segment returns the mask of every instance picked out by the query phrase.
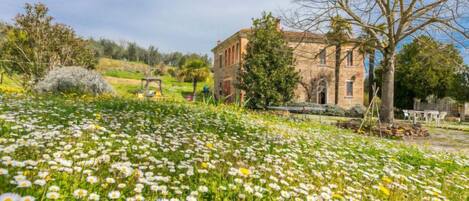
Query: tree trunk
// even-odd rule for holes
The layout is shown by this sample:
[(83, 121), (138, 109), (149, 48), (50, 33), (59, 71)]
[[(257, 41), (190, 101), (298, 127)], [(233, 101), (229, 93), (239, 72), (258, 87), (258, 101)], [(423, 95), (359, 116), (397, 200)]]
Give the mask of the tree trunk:
[(197, 84), (197, 80), (195, 79), (193, 79), (193, 94), (192, 99), (194, 103), (196, 100), (196, 94)]
[(395, 57), (396, 57), (394, 49), (385, 49), (384, 54), (384, 63), (382, 87), (381, 100), (382, 101), (380, 114), (380, 118), (381, 122), (386, 123), (392, 124), (394, 120), (394, 84), (395, 62)]
[(339, 79), (340, 73), (341, 55), (341, 45), (339, 44), (337, 45), (336, 46), (336, 50), (335, 54), (336, 58), (335, 59), (335, 104), (338, 105), (339, 101)]
[(368, 92), (369, 96), (368, 99), (368, 103), (371, 104), (371, 101), (374, 95), (373, 84), (374, 86), (374, 74), (375, 56), (375, 51), (373, 48), (369, 53), (369, 71), (368, 88)]

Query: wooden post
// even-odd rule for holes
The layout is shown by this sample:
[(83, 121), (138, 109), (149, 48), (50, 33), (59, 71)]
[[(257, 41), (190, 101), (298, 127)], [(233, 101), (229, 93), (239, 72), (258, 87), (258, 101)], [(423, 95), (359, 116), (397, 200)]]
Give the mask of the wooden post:
[(468, 105), (468, 103), (463, 103), (462, 107), (459, 108), (461, 108), (459, 114), (460, 112), (460, 117), (461, 121), (465, 121), (465, 117), (466, 105)]

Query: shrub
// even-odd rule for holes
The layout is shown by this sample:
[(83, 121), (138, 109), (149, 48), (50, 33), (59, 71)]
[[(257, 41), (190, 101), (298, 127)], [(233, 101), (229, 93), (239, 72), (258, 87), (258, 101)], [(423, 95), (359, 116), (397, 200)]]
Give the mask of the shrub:
[(326, 105), (325, 108), (325, 112), (323, 112), (327, 115), (336, 116), (345, 116), (346, 114), (346, 110), (338, 106), (334, 105)]
[(38, 83), (34, 88), (35, 91), (39, 93), (68, 93), (91, 94), (97, 95), (100, 94), (109, 93), (113, 93), (113, 89), (97, 72), (93, 71), (80, 67), (63, 67), (54, 69), (47, 74), (45, 78)]
[(167, 74), (168, 72), (168, 67), (163, 64), (160, 65), (155, 68), (154, 74), (158, 76), (163, 76)]
[(172, 77), (176, 77), (177, 75), (177, 70), (175, 69), (176, 68), (170, 67), (167, 69), (167, 73)]
[(361, 105), (356, 105), (354, 106), (348, 110), (346, 112), (346, 116), (351, 117), (363, 117), (364, 114), (366, 109)]

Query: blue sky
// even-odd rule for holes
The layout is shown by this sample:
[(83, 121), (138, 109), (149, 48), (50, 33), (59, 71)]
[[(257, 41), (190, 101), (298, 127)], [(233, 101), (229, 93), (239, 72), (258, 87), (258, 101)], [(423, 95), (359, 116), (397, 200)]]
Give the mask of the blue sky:
[[(121, 40), (132, 41), (144, 46), (154, 45), (164, 52), (175, 51), (205, 53), (211, 56), (210, 51), (215, 45), (217, 40), (224, 39), (240, 29), (250, 27), (252, 17), (259, 17), (262, 11), (270, 11), (278, 14), (283, 9), (287, 9), (294, 6), (289, 0), (169, 0), (41, 0), (50, 8), (50, 14), (59, 22), (72, 26), (80, 36), (99, 38), (103, 37), (117, 41)], [(37, 0), (1, 0), (0, 7), (0, 20), (10, 22), (16, 14), (23, 11), (24, 4), (38, 2)], [(469, 49), (459, 48), (465, 58), (465, 63), (469, 63)], [(465, 40), (465, 44), (469, 45), (469, 41)]]
[[(143, 46), (154, 45), (164, 52), (174, 51), (208, 53), (215, 45), (217, 40), (221, 40), (229, 36), (239, 29), (251, 26), (251, 18), (260, 16), (262, 11), (271, 11), (275, 13), (290, 6), (290, 0), (195, 0), (74, 0), (41, 0), (50, 8), (50, 14), (59, 22), (72, 26), (78, 34), (87, 37), (91, 36), (95, 38), (103, 37), (115, 40), (124, 40), (133, 41)], [(38, 1), (24, 0), (1, 0), (0, 7), (0, 20), (10, 22), (18, 12), (23, 12), (24, 3)]]

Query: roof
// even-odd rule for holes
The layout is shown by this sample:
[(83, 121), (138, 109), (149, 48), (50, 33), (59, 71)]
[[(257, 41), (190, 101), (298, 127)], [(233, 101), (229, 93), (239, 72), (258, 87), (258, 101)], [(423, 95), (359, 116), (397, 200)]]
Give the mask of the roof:
[[(284, 35), (287, 42), (302, 42), (309, 43), (313, 42), (320, 43), (325, 43), (326, 41), (326, 35), (324, 34), (320, 34), (308, 32), (289, 31), (285, 31), (281, 30)], [(247, 38), (252, 31), (252, 29), (250, 28), (244, 28), (246, 29), (242, 29), (229, 37), (223, 41), (217, 44), (211, 51), (215, 51), (219, 46), (222, 46), (229, 41), (236, 38)], [(350, 41), (355, 41), (358, 39), (354, 38), (351, 38)]]
[[(284, 34), (285, 38), (288, 42), (324, 42), (325, 36), (324, 34), (319, 34), (308, 32), (283, 31), (281, 32)], [(245, 28), (235, 33), (223, 41), (217, 44), (218, 45), (211, 50), (213, 51), (224, 44), (233, 39), (238, 38), (247, 38), (252, 31), (252, 29), (250, 28)]]

